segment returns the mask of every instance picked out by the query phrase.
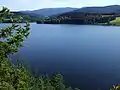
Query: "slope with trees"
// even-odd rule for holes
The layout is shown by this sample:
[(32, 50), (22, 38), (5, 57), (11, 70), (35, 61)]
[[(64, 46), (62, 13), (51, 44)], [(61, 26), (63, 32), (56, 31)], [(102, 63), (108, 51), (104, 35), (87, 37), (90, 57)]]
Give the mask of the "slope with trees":
[(73, 11), (77, 9), (78, 8), (72, 8), (67, 7), (63, 8), (47, 8), (35, 10), (29, 11), (21, 11), (22, 13), (34, 15), (35, 14), (39, 16), (45, 16), (43, 17), (50, 16), (59, 15), (60, 14)]
[(57, 16), (56, 17), (52, 17), (51, 19), (51, 17), (42, 19), (36, 22), (39, 24), (41, 23), (50, 24), (79, 24), (82, 25), (80, 24), (85, 25), (92, 24), (93, 25), (100, 24), (109, 23), (111, 21), (116, 19), (116, 15), (112, 14), (105, 14), (91, 13), (87, 13), (73, 12), (74, 13), (70, 12), (69, 13), (65, 13)]
[(53, 24), (88, 24), (97, 25), (95, 24), (102, 25), (111, 25), (113, 24), (109, 22), (112, 21), (116, 19), (118, 17), (120, 17), (120, 6), (118, 5), (110, 5), (112, 6), (98, 7), (86, 7), (78, 9), (68, 12), (67, 12), (57, 15), (52, 16), (54, 17), (44, 18), (44, 20), (38, 20), (37, 23)]

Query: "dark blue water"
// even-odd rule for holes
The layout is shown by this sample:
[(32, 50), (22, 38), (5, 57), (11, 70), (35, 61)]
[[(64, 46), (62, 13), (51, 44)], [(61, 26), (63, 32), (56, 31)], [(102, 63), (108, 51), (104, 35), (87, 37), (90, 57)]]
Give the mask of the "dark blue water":
[(64, 76), (65, 82), (73, 87), (77, 87), (81, 89), (82, 90), (109, 90), (110, 86), (111, 88), (113, 84), (120, 84), (120, 27), (104, 26), (97, 26), (77, 25), (49, 25), (31, 24), (31, 33), (27, 40), (24, 42), (24, 46), (18, 54), (18, 56), (21, 56), (24, 60), (28, 61), (31, 66), (32, 67), (37, 68), (39, 73), (41, 74), (46, 72), (46, 73), (50, 75), (57, 72), (61, 72)]

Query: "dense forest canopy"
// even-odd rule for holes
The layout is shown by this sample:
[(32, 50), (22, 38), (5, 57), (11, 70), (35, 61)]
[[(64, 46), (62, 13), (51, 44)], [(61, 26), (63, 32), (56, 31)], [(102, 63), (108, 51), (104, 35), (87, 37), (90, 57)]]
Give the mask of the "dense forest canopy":
[(90, 24), (95, 25), (93, 24), (98, 24), (103, 23), (101, 24), (105, 23), (109, 23), (111, 21), (117, 19), (115, 18), (120, 16), (117, 14), (117, 15), (114, 13), (108, 13), (110, 14), (106, 13), (102, 14), (96, 13), (87, 13), (73, 12), (75, 13), (69, 12), (69, 13), (65, 13), (57, 16), (48, 18), (44, 18), (43, 20), (39, 20), (38, 23), (42, 23), (53, 24)]

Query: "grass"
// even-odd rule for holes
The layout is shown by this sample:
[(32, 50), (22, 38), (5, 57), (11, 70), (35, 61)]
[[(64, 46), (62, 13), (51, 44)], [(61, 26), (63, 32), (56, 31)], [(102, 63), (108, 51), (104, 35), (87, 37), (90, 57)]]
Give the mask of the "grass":
[(115, 25), (120, 25), (120, 17), (117, 17), (115, 20), (111, 21), (110, 20), (110, 24)]

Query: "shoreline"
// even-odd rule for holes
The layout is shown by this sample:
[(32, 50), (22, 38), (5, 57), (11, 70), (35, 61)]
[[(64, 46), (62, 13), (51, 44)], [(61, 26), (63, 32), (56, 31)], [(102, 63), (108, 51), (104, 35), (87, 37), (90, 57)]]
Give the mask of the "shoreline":
[(120, 25), (117, 25), (113, 24), (115, 25), (111, 24), (74, 24), (62, 23), (35, 23), (38, 24), (51, 24), (55, 25), (59, 24), (63, 25), (61, 24), (66, 25), (64, 24), (69, 25), (88, 25), (101, 26), (120, 26)]

